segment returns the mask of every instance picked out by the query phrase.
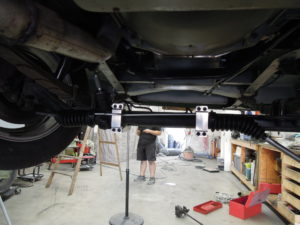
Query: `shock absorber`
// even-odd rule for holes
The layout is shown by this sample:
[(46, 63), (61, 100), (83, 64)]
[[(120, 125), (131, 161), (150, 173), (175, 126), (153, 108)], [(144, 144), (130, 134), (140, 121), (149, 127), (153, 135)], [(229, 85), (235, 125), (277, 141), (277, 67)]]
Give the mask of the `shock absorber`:
[(63, 112), (55, 115), (55, 117), (56, 121), (60, 123), (62, 126), (67, 127), (76, 127), (85, 126), (87, 125), (92, 127), (96, 125), (97, 125), (102, 129), (106, 129), (110, 128), (110, 117), (108, 116), (103, 116), (105, 117), (100, 116), (96, 116), (94, 112), (86, 111), (71, 111), (69, 112)]

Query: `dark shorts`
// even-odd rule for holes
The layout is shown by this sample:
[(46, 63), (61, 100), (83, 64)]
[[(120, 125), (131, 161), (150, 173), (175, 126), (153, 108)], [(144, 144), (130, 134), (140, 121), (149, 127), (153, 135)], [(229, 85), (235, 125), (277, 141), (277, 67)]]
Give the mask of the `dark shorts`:
[(156, 146), (155, 142), (150, 142), (152, 143), (138, 143), (137, 150), (137, 160), (142, 161), (156, 161)]

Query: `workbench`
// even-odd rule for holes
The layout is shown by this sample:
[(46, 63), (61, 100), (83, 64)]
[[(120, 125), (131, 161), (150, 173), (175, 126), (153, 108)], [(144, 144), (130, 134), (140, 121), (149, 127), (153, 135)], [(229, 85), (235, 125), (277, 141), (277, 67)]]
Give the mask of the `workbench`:
[[(291, 210), (290, 204), (297, 210), (300, 210), (300, 163), (299, 163), (287, 156), (271, 145), (262, 143), (256, 143), (248, 141), (232, 139), (231, 146), (232, 160), (234, 159), (237, 147), (241, 147), (240, 156), (240, 165), (238, 170), (232, 161), (231, 169), (232, 173), (246, 186), (252, 191), (258, 190), (260, 182), (261, 183), (281, 184), (282, 190), (281, 195), (273, 194), (268, 195), (267, 202), (273, 209), (291, 223), (293, 224), (300, 223), (300, 216)], [(253, 181), (248, 181), (243, 172), (243, 165), (246, 161), (246, 157), (247, 151), (254, 151), (256, 157), (254, 177)]]

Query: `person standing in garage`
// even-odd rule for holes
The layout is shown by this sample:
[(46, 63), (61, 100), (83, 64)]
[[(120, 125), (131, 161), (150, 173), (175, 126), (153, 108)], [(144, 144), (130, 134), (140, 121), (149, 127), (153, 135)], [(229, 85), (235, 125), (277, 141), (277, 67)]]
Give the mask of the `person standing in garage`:
[(140, 166), (140, 175), (133, 181), (140, 182), (146, 181), (145, 174), (147, 167), (147, 162), (149, 165), (150, 177), (147, 185), (151, 185), (155, 184), (156, 159), (156, 140), (157, 136), (161, 135), (161, 129), (156, 127), (150, 128), (143, 127), (139, 127), (136, 134), (140, 136), (137, 148), (137, 161), (141, 161)]

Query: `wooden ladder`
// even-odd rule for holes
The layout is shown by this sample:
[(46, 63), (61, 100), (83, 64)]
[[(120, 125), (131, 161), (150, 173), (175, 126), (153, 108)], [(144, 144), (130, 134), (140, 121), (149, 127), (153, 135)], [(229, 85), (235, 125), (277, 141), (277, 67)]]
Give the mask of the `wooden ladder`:
[[(71, 177), (71, 183), (68, 194), (69, 196), (73, 194), (75, 185), (79, 171), (80, 171), (81, 162), (83, 157), (84, 151), (87, 141), (87, 140), (92, 129), (91, 127), (87, 127), (82, 144), (79, 151), (78, 156), (59, 155), (56, 159), (55, 163), (52, 169), (51, 168), (51, 173), (47, 182), (46, 187), (47, 188), (49, 188), (52, 183), (53, 179), (55, 174), (58, 174)], [(77, 159), (76, 165), (74, 170), (73, 174), (65, 173), (67, 172), (57, 170), (59, 164), (62, 159), (63, 158), (68, 158)]]
[[(114, 140), (109, 142), (108, 137), (105, 131), (103, 132), (105, 137), (105, 140), (101, 139), (100, 129), (99, 128), (97, 134), (98, 132), (99, 148), (99, 156), (100, 172), (100, 176), (104, 175), (103, 174), (103, 170), (102, 167), (103, 165), (114, 166), (119, 168), (120, 179), (122, 182), (122, 172), (120, 162), (119, 151), (118, 146), (116, 133), (113, 134)], [(109, 162), (103, 160), (104, 144), (114, 145), (115, 146), (117, 163)]]

